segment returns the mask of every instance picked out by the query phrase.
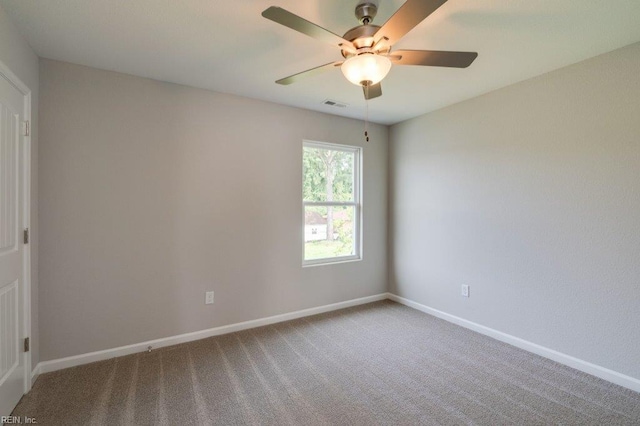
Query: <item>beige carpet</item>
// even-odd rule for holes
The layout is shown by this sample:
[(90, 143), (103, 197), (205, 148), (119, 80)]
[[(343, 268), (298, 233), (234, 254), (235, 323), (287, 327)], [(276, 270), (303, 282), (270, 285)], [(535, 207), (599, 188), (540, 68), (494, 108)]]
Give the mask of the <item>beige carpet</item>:
[(628, 390), (390, 301), (383, 301), (349, 309), (110, 360), (41, 375), (34, 387), (14, 411), (14, 415), (34, 417), (39, 425), (118, 425), (204, 425), (209, 424), (232, 425), (259, 424), (284, 425), (361, 425), (474, 424), (495, 425), (518, 424), (640, 424), (640, 394)]

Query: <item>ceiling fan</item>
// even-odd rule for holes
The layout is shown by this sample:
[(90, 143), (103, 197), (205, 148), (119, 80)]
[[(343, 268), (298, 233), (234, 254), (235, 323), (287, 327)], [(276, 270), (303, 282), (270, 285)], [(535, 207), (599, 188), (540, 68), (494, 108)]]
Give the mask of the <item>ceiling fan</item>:
[(380, 82), (390, 71), (392, 64), (466, 68), (474, 61), (478, 54), (474, 52), (462, 52), (419, 50), (391, 50), (395, 43), (448, 0), (407, 0), (383, 26), (371, 24), (377, 12), (376, 3), (366, 2), (357, 5), (355, 9), (356, 17), (362, 25), (350, 29), (341, 37), (280, 7), (272, 6), (262, 12), (262, 16), (268, 19), (304, 34), (339, 47), (345, 60), (325, 64), (276, 81), (277, 84), (288, 85), (306, 77), (320, 73), (340, 66), (345, 77), (352, 83), (363, 87), (365, 98), (372, 99), (382, 95)]

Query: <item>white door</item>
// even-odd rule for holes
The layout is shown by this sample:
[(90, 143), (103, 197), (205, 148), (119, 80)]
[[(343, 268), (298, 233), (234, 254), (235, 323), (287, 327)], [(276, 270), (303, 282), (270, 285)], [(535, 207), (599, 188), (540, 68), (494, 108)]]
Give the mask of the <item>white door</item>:
[(25, 358), (23, 354), (24, 322), (24, 300), (25, 296), (23, 235), (25, 186), (24, 185), (23, 139), (21, 128), (24, 112), (24, 96), (0, 73), (0, 416), (9, 415), (23, 394), (25, 387)]

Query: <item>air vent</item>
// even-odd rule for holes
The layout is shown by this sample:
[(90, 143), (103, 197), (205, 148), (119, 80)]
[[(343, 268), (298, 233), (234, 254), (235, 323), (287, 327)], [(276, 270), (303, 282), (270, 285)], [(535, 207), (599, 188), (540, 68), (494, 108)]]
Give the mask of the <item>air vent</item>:
[(338, 101), (327, 99), (323, 101), (323, 104), (329, 106), (337, 108), (346, 108), (347, 106), (347, 104)]

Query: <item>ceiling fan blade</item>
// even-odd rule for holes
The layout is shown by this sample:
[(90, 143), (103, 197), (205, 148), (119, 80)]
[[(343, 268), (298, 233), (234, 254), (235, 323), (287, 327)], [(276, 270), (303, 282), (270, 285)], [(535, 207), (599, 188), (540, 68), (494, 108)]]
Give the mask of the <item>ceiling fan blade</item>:
[(468, 67), (474, 61), (478, 55), (476, 52), (433, 51), (421, 50), (400, 50), (392, 52), (389, 57), (394, 64), (401, 65), (410, 65), (433, 66), (443, 67), (464, 68)]
[(363, 86), (363, 90), (365, 98), (366, 99), (368, 100), (376, 98), (382, 95), (381, 83), (377, 83), (377, 84), (366, 87)]
[(374, 36), (375, 44), (379, 43), (388, 46), (394, 45), (401, 38), (448, 0), (407, 0), (376, 33)]
[(262, 12), (262, 16), (277, 23), (314, 38), (334, 45), (346, 50), (355, 51), (356, 49), (352, 43), (333, 33), (282, 8), (274, 6), (271, 6)]
[(288, 85), (296, 82), (304, 78), (319, 74), (334, 68), (341, 65), (342, 61), (337, 62), (333, 62), (329, 63), (298, 73), (276, 81), (276, 83), (283, 85)]

